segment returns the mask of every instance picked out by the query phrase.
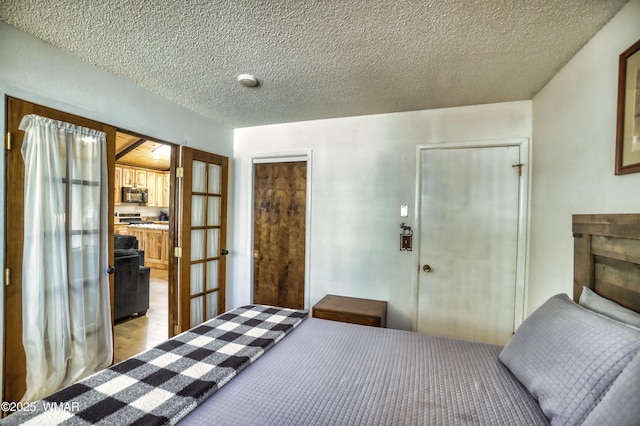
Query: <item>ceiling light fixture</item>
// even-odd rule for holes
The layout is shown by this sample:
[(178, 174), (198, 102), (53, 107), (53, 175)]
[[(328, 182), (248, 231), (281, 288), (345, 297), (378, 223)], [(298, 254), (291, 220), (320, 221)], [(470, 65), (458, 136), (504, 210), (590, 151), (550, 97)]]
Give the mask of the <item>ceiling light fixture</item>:
[(240, 74), (237, 78), (238, 82), (243, 86), (248, 87), (254, 87), (258, 85), (258, 80), (253, 75), (249, 74)]
[(168, 145), (161, 144), (152, 150), (152, 154), (153, 160), (160, 160), (161, 157), (166, 156), (170, 156), (171, 152), (171, 147), (172, 146)]

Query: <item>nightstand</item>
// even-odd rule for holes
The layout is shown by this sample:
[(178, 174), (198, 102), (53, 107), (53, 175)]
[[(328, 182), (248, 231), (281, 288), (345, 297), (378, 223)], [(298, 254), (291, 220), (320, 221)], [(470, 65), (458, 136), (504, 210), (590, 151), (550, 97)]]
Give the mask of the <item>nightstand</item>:
[(387, 301), (382, 301), (374, 300), (332, 295), (327, 295), (312, 307), (312, 316), (316, 318), (363, 325), (386, 328)]

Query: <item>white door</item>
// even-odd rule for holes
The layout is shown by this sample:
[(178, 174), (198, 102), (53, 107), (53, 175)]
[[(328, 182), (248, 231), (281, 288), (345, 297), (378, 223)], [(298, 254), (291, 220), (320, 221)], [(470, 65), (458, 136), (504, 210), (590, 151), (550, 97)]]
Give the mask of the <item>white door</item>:
[(494, 146), (469, 148), (425, 149), (421, 151), (420, 250), (418, 312), (418, 332), (503, 345), (513, 333), (516, 304), (520, 172), (520, 146)]

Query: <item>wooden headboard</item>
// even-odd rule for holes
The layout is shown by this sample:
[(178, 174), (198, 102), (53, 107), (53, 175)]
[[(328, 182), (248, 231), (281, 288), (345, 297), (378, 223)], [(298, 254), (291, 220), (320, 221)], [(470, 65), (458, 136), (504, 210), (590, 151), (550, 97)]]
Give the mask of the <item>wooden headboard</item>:
[(640, 313), (640, 214), (600, 214), (598, 215), (574, 215), (572, 228), (574, 239), (574, 280), (573, 299), (577, 302), (580, 296), (583, 285), (589, 287), (598, 294)]

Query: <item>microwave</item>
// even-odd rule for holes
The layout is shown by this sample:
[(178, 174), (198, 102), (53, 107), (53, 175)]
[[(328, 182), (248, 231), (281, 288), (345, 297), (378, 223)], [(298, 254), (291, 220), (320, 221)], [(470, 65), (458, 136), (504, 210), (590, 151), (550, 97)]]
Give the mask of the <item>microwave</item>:
[(122, 194), (121, 201), (128, 203), (148, 203), (148, 189), (143, 188), (122, 187)]

